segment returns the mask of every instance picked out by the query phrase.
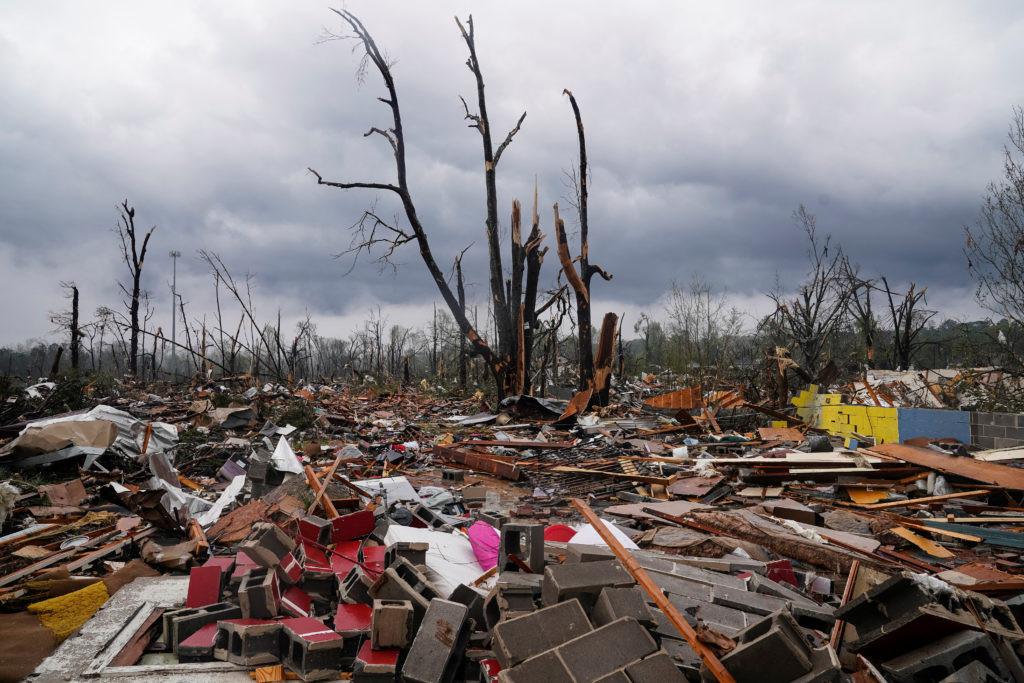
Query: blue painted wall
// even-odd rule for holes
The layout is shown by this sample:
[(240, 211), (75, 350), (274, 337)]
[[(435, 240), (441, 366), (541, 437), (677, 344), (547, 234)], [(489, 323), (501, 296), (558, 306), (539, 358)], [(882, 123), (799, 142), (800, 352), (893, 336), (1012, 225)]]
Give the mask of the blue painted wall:
[(934, 439), (955, 438), (968, 445), (972, 442), (970, 419), (970, 413), (966, 412), (947, 410), (921, 409), (907, 409), (899, 408), (898, 413), (898, 428), (900, 441), (922, 436)]

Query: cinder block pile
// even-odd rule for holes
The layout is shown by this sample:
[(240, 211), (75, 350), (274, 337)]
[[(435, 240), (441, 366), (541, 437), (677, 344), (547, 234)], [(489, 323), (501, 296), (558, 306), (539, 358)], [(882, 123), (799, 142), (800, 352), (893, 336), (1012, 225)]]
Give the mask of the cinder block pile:
[[(193, 572), (189, 595), (209, 604), (167, 612), (164, 617), (169, 643), (182, 661), (222, 660), (249, 667), (280, 663), (304, 680), (336, 679), (343, 672), (355, 681), (412, 681), (423, 683), (478, 681), (655, 682), (713, 679), (698, 655), (608, 547), (572, 544), (546, 547), (541, 525), (508, 523), (501, 527), (497, 569), (489, 591), (465, 584), (444, 592), (431, 582), (425, 565), (429, 544), (406, 542), (376, 546), (374, 517), (353, 513), (330, 521), (310, 515), (300, 521), (294, 534), (270, 523), (257, 523), (233, 556), (210, 559), (205, 570)], [(751, 563), (745, 572), (714, 571), (677, 562), (665, 554), (633, 550), (635, 559), (691, 625), (720, 646), (720, 661), (738, 681), (839, 681), (840, 669), (836, 654), (821, 635), (834, 623), (833, 608), (769, 578), (764, 566)], [(867, 625), (874, 602), (866, 600), (848, 605), (843, 613)], [(417, 508), (415, 518), (438, 532), (455, 532), (452, 526), (431, 516)], [(960, 639), (947, 649), (974, 651), (985, 644)], [(912, 665), (896, 659), (890, 668), (894, 672), (911, 671)], [(858, 628), (867, 642), (877, 642), (869, 628)], [(1002, 675), (996, 657), (983, 660)]]

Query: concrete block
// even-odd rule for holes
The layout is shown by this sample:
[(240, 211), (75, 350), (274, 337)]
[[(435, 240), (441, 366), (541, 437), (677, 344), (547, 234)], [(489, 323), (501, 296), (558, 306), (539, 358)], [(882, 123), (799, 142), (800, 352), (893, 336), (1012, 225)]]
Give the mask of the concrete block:
[(358, 683), (373, 683), (389, 681), (394, 682), (396, 678), (398, 661), (401, 651), (397, 649), (373, 650), (370, 641), (365, 640), (358, 652), (353, 666), (354, 674), (352, 680)]
[(486, 500), (486, 494), (489, 489), (487, 486), (479, 485), (463, 487), (460, 492), (465, 502), (482, 502)]
[(1000, 676), (999, 680), (1012, 680), (1010, 674), (1002, 662), (989, 637), (984, 633), (977, 631), (959, 631), (882, 663), (881, 668), (888, 677), (899, 683), (926, 680), (937, 680), (953, 674), (968, 663), (973, 661), (982, 663)]
[(635, 619), (624, 617), (568, 642), (556, 649), (559, 655), (568, 670), (579, 680), (594, 680), (624, 665), (642, 658), (655, 652), (658, 648), (648, 632)]
[(327, 602), (334, 602), (337, 598), (338, 581), (333, 566), (323, 551), (305, 541), (301, 541), (296, 551), (296, 556), (302, 569), (302, 573), (298, 585), (316, 601)]
[[(761, 681), (765, 683), (786, 683), (800, 679), (812, 670), (811, 650), (795, 620), (786, 612), (780, 612), (749, 627), (736, 636), (738, 646), (719, 660), (738, 682), (749, 681)], [(707, 681), (706, 669), (702, 669), (702, 677)], [(771, 661), (770, 668), (764, 665)]]
[(280, 564), (285, 555), (295, 549), (296, 541), (290, 536), (274, 524), (263, 522), (256, 522), (247, 538), (239, 544), (239, 548), (254, 562), (265, 568), (273, 568)]
[(306, 681), (337, 678), (342, 664), (343, 637), (318, 620), (310, 617), (281, 619), (282, 631), (281, 659), (284, 664)]
[(357, 655), (360, 644), (365, 641), (369, 641), (372, 624), (372, 608), (365, 604), (338, 604), (332, 627), (344, 638), (342, 654), (342, 664), (347, 667), (351, 666)]
[(280, 614), (280, 605), (281, 593), (277, 573), (272, 569), (249, 570), (243, 579), (238, 592), (238, 598), (241, 612), (238, 616), (248, 619), (254, 618), (259, 619), (273, 618)]
[(230, 575), (228, 583), (231, 591), (233, 586), (233, 592), (237, 594), (237, 589), (245, 575), (250, 569), (259, 569), (261, 565), (255, 562), (247, 555), (243, 552), (238, 552), (235, 556), (235, 560), (234, 567)]
[(666, 652), (662, 650), (644, 658), (625, 667), (625, 672), (630, 683), (670, 683), (674, 682), (681, 683), (686, 681), (686, 677), (674, 663)]
[(627, 587), (635, 584), (633, 577), (616, 560), (577, 563), (569, 565), (550, 565), (545, 568), (542, 585), (542, 597), (544, 605), (549, 606), (574, 597), (579, 599), (585, 610), (590, 608), (596, 600), (601, 590), (606, 587)]
[(310, 541), (319, 545), (325, 546), (332, 542), (330, 537), (331, 529), (331, 522), (328, 520), (315, 515), (308, 515), (298, 520), (298, 529), (301, 539)]
[(444, 468), (442, 471), (442, 486), (449, 486), (461, 483), (465, 481), (465, 471), (460, 469), (448, 468)]
[(385, 600), (375, 599), (372, 610), (371, 643), (373, 649), (404, 648), (411, 642), (413, 633), (413, 620), (414, 614), (411, 602), (407, 600)]
[(302, 567), (292, 552), (289, 552), (284, 555), (279, 564), (274, 568), (281, 583), (289, 585), (293, 585), (299, 582), (302, 577)]
[(214, 657), (214, 649), (218, 627), (216, 622), (212, 622), (203, 626), (193, 634), (178, 644), (178, 659), (182, 662), (195, 662), (212, 661)]
[(438, 531), (454, 532), (454, 528), (440, 515), (421, 503), (417, 503), (411, 510), (413, 517), (420, 521), (428, 528)]
[(218, 621), (214, 657), (219, 660), (226, 661), (243, 666), (256, 666), (280, 662), (280, 634), (282, 626), (279, 621), (256, 619), (231, 619)]
[(541, 573), (544, 569), (544, 526), (537, 524), (517, 524), (508, 523), (501, 527), (498, 560), (499, 568), (504, 571), (517, 571), (519, 566), (508, 557), (513, 554), (522, 562), (528, 566), (533, 573)]
[(565, 563), (572, 563), (609, 560), (614, 560), (615, 556), (611, 549), (605, 546), (589, 545), (569, 542), (566, 546), (566, 556)]
[(501, 683), (535, 683), (543, 681), (545, 683), (579, 683), (580, 679), (575, 678), (569, 671), (558, 655), (557, 650), (550, 650), (531, 658), (510, 669), (504, 669), (498, 674), (498, 678)]
[(411, 602), (414, 610), (414, 628), (418, 629), (421, 621), (431, 600), (440, 598), (440, 593), (426, 578), (423, 574), (404, 558), (399, 558), (396, 562), (385, 570), (369, 588), (369, 595), (376, 599), (399, 600), (407, 600)]
[(712, 603), (723, 606), (762, 616), (766, 616), (781, 610), (790, 610), (790, 601), (768, 595), (730, 588), (723, 586), (712, 586)]
[(599, 627), (623, 617), (633, 617), (646, 628), (652, 628), (654, 623), (650, 609), (644, 599), (645, 593), (637, 586), (620, 588), (606, 587), (601, 592), (591, 612), (591, 620), (594, 626)]
[(952, 674), (940, 680), (939, 683), (962, 683), (966, 682), (975, 683), (1002, 683), (1005, 679), (999, 676), (989, 668), (979, 661), (975, 661), (967, 664)]
[(504, 525), (510, 521), (510, 516), (494, 511), (478, 511), (476, 514), (476, 518), (487, 523), (496, 529), (500, 530)]
[(311, 604), (312, 602), (310, 596), (297, 586), (291, 586), (282, 593), (280, 603), (281, 609), (281, 613), (293, 617), (305, 617), (310, 616)]
[(468, 637), (470, 623), (466, 606), (455, 602), (439, 599), (432, 599), (423, 620), (423, 625), (416, 634), (402, 668), (403, 679), (415, 683), (446, 683), (452, 681), (458, 668)]
[(492, 639), (492, 648), (503, 669), (510, 668), (529, 658), (551, 649), (593, 630), (591, 623), (578, 600), (571, 599), (523, 616), (499, 623), (491, 629)]
[(167, 637), (168, 646), (176, 653), (178, 644), (186, 639), (207, 624), (216, 622), (220, 619), (228, 619), (242, 617), (241, 610), (237, 605), (225, 602), (221, 602), (199, 608), (188, 608), (171, 612), (167, 612), (163, 615), (164, 631)]
[(373, 598), (369, 592), (369, 588), (375, 583), (367, 575), (359, 565), (353, 565), (347, 574), (342, 578), (339, 577), (339, 587), (338, 589), (339, 599), (346, 603), (359, 603), (368, 604), (372, 603)]
[(465, 584), (459, 584), (452, 592), (447, 599), (466, 605), (469, 611), (469, 616), (479, 628), (485, 628), (484, 605), (484, 600), (486, 596), (479, 591)]
[(1006, 604), (979, 594), (948, 589), (937, 589), (907, 573), (903, 572), (875, 586), (836, 611), (836, 618), (845, 620), (856, 628), (857, 638), (845, 645), (849, 649), (881, 661), (892, 659), (912, 649), (926, 645), (938, 637), (964, 629), (979, 630), (975, 613), (980, 617), (988, 631), (1015, 644), (1024, 643), (1024, 634)]
[(345, 541), (364, 538), (375, 530), (376, 522), (373, 511), (363, 509), (356, 512), (334, 518), (330, 523), (330, 542), (335, 544)]
[(415, 566), (421, 566), (426, 564), (426, 554), (429, 548), (429, 543), (423, 542), (417, 542), (401, 541), (387, 546), (384, 559), (385, 566), (391, 566), (398, 557), (403, 557)]

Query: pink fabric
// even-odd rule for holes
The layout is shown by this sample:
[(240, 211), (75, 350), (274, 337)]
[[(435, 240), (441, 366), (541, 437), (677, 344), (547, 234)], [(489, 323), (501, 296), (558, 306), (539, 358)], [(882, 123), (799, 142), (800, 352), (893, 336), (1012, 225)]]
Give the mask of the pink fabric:
[(497, 531), (485, 522), (478, 520), (466, 530), (470, 539), (474, 553), (482, 569), (486, 571), (496, 566), (498, 562), (498, 552), (500, 537)]

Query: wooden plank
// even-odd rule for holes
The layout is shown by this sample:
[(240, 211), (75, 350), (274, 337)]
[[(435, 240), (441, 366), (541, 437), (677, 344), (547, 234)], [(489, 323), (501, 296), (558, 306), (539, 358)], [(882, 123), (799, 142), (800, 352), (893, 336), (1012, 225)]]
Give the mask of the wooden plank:
[(624, 566), (651, 597), (666, 617), (680, 632), (688, 643), (701, 658), (704, 663), (720, 683), (735, 683), (735, 680), (714, 654), (699, 638), (693, 629), (646, 572), (583, 500), (574, 498), (573, 503), (609, 547)]
[(129, 641), (114, 657), (108, 665), (113, 667), (134, 665), (138, 662), (151, 639), (166, 608), (156, 607), (149, 615)]
[(637, 481), (649, 484), (655, 484), (665, 486), (670, 485), (675, 479), (675, 477), (659, 477), (598, 470), (587, 469), (565, 466), (557, 466), (548, 470), (551, 472), (608, 478), (633, 482)]
[(942, 454), (926, 449), (891, 443), (870, 447), (871, 452), (889, 456), (910, 463), (946, 473), (955, 474), (968, 479), (1017, 491), (1024, 491), (1024, 470), (1017, 468), (977, 460), (970, 458)]
[(902, 526), (897, 526), (890, 529), (895, 534), (909, 541), (930, 555), (934, 557), (945, 559), (956, 556), (952, 552), (931, 540), (925, 538)]

